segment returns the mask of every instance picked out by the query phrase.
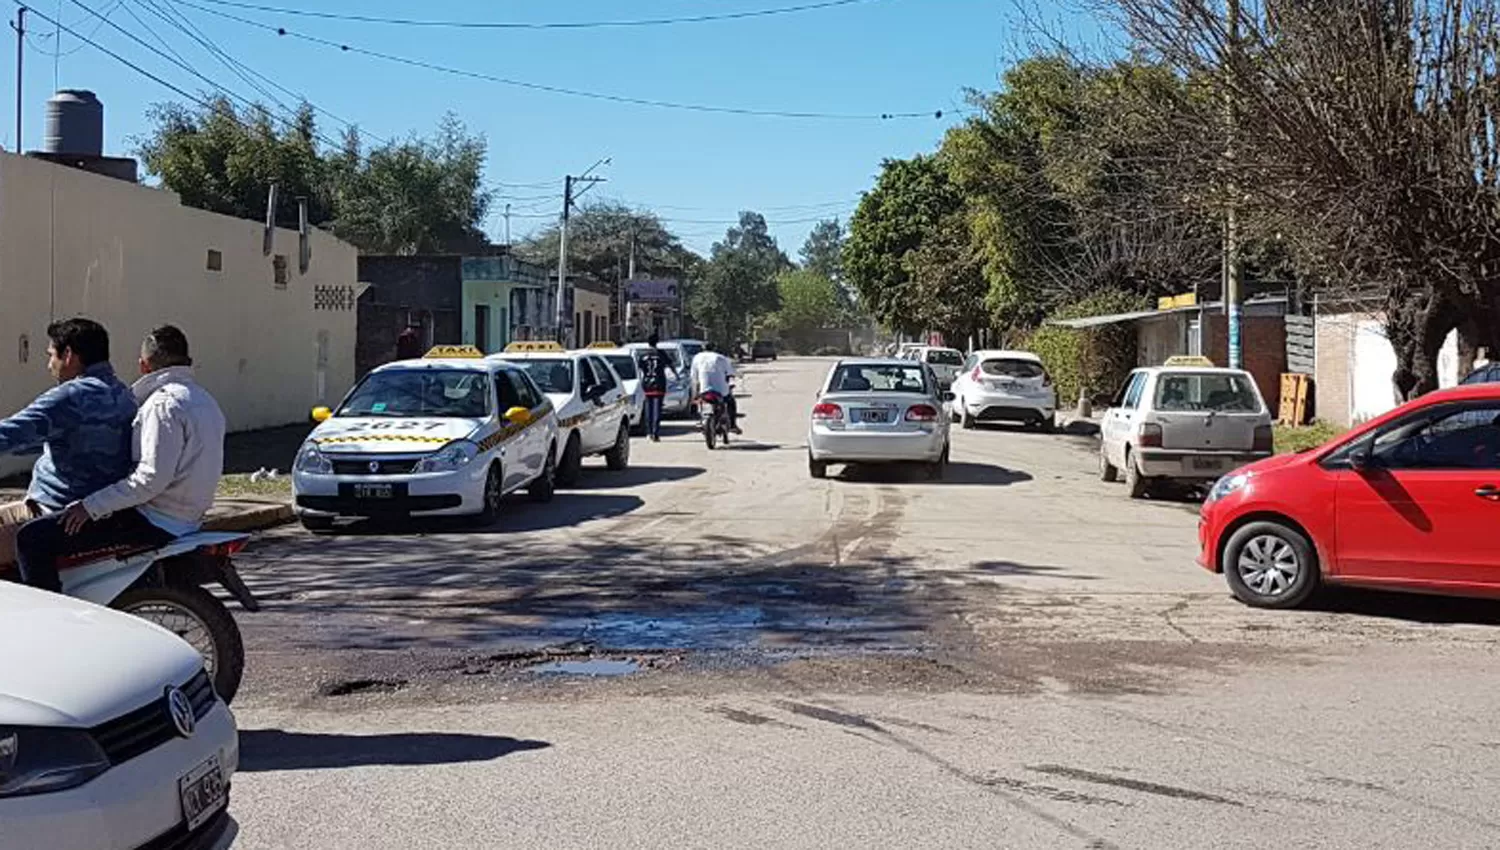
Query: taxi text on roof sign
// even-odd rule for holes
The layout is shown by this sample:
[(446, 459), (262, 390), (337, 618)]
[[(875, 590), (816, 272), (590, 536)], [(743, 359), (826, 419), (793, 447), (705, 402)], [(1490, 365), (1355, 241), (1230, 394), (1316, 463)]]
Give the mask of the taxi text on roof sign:
[(1214, 367), (1215, 365), (1212, 360), (1204, 356), (1192, 355), (1180, 355), (1167, 358), (1163, 365), (1170, 367)]
[(513, 342), (506, 346), (505, 352), (510, 353), (537, 352), (560, 352), (564, 350), (560, 343), (550, 341), (525, 341), (521, 342)]
[(432, 348), (424, 355), (424, 359), (470, 359), (483, 358), (485, 354), (476, 347), (465, 345), (440, 345)]
[(613, 342), (600, 340), (592, 343), (587, 347), (591, 349), (611, 349), (619, 347)]

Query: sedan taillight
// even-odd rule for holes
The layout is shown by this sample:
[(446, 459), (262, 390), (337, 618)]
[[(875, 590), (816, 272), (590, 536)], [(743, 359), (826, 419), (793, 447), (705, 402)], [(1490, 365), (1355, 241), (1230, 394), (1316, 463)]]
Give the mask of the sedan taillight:
[(842, 409), (839, 405), (830, 403), (819, 403), (812, 409), (812, 417), (814, 420), (831, 421), (842, 421), (844, 417)]
[(927, 422), (935, 421), (938, 417), (938, 413), (937, 409), (930, 405), (924, 404), (918, 404), (910, 407), (905, 414), (906, 421)]
[(1145, 448), (1160, 448), (1163, 444), (1163, 431), (1161, 426), (1156, 423), (1147, 422), (1140, 426), (1138, 437), (1139, 446)]

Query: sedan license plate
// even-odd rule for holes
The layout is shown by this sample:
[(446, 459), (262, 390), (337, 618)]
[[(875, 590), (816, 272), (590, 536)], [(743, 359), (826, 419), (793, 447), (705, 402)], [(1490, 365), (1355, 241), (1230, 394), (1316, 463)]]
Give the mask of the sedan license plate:
[(190, 832), (200, 826), (227, 805), (227, 787), (224, 781), (222, 770), (217, 758), (210, 758), (179, 780), (179, 792), (186, 824), (186, 829)]
[(1219, 471), (1222, 467), (1222, 462), (1214, 458), (1194, 458), (1192, 461), (1192, 468), (1196, 471)]
[(874, 409), (857, 411), (858, 417), (857, 421), (862, 423), (881, 424), (888, 422), (889, 420), (888, 412), (884, 410)]
[(393, 485), (384, 483), (362, 484), (353, 484), (354, 497), (360, 499), (393, 499), (395, 494)]

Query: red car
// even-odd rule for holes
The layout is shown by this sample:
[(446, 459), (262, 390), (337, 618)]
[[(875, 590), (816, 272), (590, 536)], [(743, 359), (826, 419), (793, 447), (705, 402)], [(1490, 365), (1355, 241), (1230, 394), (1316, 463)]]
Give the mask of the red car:
[(1213, 572), (1224, 572), (1234, 596), (1251, 606), (1286, 609), (1303, 603), (1320, 584), (1345, 584), (1433, 593), (1500, 597), (1500, 384), (1474, 384), (1427, 394), (1314, 450), (1269, 458), (1227, 475), (1215, 484), (1201, 511), (1199, 564)]

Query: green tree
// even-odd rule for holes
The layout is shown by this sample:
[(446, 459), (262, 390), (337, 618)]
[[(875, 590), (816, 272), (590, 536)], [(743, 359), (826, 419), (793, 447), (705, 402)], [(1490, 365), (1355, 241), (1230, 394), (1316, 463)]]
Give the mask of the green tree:
[(711, 339), (726, 346), (747, 338), (754, 321), (775, 311), (780, 303), (775, 277), (793, 266), (769, 232), (764, 217), (756, 212), (740, 213), (739, 224), (728, 229), (723, 240), (713, 245), (710, 258), (690, 291), (690, 305), (695, 320), (707, 329)]
[(818, 221), (809, 234), (800, 252), (800, 256), (803, 268), (810, 270), (835, 283), (841, 282), (843, 275), (842, 252), (847, 236), (846, 228), (838, 218)]
[[(609, 202), (598, 202), (584, 206), (572, 215), (569, 228), (569, 266), (571, 271), (586, 273), (600, 280), (617, 281), (627, 279), (633, 241), (637, 276), (664, 276), (687, 280), (695, 274), (701, 258), (683, 246), (678, 237), (669, 231), (655, 213)], [(517, 253), (529, 260), (554, 268), (558, 259), (559, 227), (554, 223), (516, 246)]]
[(781, 273), (775, 280), (780, 306), (767, 325), (775, 330), (796, 350), (808, 351), (807, 339), (810, 332), (839, 325), (845, 320), (847, 312), (839, 287), (833, 280), (810, 268), (801, 268)]

